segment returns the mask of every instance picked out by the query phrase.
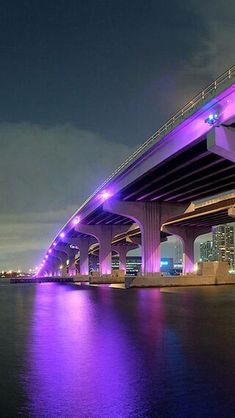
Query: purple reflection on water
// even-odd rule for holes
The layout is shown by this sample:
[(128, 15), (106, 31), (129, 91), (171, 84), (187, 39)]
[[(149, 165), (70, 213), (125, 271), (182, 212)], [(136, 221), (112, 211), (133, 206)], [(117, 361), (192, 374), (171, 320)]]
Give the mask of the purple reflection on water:
[(30, 417), (53, 417), (125, 418), (168, 417), (173, 418), (234, 416), (235, 412), (234, 390), (235, 380), (235, 363), (233, 354), (235, 347), (235, 328), (232, 321), (235, 313), (235, 288), (224, 289), (169, 289), (162, 293), (159, 289), (131, 289), (127, 291), (120, 289), (112, 289), (107, 286), (94, 287), (53, 284), (35, 285), (33, 313), (28, 316), (30, 322), (26, 360), (22, 380), (28, 402), (25, 409)]
[[(141, 387), (136, 388), (136, 367), (138, 367), (138, 360), (135, 356), (135, 349), (131, 346), (125, 325), (115, 310), (111, 311), (110, 289), (103, 287), (95, 296), (88, 290), (62, 286), (48, 285), (38, 286), (35, 299), (33, 329), (32, 327), (32, 346), (29, 355), (30, 368), (34, 374), (29, 387), (33, 413), (37, 416), (43, 416), (84, 417), (104, 417), (131, 416), (138, 408), (138, 401), (141, 394)], [(97, 309), (97, 301), (102, 309)], [(125, 416), (120, 412), (125, 410)]]

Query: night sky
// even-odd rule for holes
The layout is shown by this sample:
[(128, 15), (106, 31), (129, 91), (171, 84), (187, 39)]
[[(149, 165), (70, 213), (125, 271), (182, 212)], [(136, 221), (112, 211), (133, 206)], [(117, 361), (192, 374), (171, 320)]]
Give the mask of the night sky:
[(33, 0), (1, 0), (0, 7), (0, 144), (1, 149), (0, 182), (1, 201), (0, 210), (0, 268), (28, 268), (36, 265), (51, 239), (83, 201), (116, 167), (120, 162), (195, 94), (235, 62), (235, 4), (233, 0), (207, 2), (203, 1), (101, 0), (59, 0), (55, 1)]

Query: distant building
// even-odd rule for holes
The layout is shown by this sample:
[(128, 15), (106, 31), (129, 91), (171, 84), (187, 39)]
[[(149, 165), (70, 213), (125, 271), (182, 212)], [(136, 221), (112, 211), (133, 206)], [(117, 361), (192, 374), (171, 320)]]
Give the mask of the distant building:
[(174, 259), (174, 263), (176, 264), (180, 264), (182, 265), (183, 252), (182, 249), (182, 244), (179, 239), (177, 239), (175, 245), (174, 249), (175, 249)]
[(234, 266), (234, 228), (235, 227), (224, 224), (226, 225), (220, 225), (212, 228), (213, 248), (213, 260), (218, 261), (228, 261), (231, 266)]
[(200, 260), (203, 261), (212, 261), (213, 259), (213, 242), (211, 241), (207, 241), (203, 243), (200, 243)]
[(172, 270), (174, 266), (173, 259), (174, 258), (161, 258), (160, 265), (160, 270), (163, 272), (167, 272)]
[(174, 268), (182, 270), (180, 269), (182, 269), (183, 251), (182, 244), (180, 240), (178, 239), (177, 238), (175, 243), (174, 250)]
[[(141, 256), (127, 256), (126, 263), (126, 269), (127, 275), (136, 275), (141, 272)], [(173, 268), (173, 258), (161, 258), (161, 261), (160, 268), (162, 272), (166, 272), (172, 270)], [(113, 256), (112, 259), (112, 268), (115, 269), (119, 269), (119, 257), (117, 256)]]

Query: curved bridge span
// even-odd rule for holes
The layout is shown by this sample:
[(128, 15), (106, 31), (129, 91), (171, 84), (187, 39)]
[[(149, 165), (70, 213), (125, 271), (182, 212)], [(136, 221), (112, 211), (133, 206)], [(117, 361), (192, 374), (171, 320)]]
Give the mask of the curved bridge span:
[[(128, 251), (140, 244), (142, 257), (142, 274), (148, 278), (160, 272), (160, 244), (172, 230), (167, 223), (171, 220), (184, 218), (190, 209), (192, 202), (221, 193), (226, 193), (234, 189), (235, 181), (235, 67), (234, 65), (192, 100), (152, 136), (118, 168), (114, 172), (83, 204), (68, 221), (49, 246), (39, 268), (38, 275), (50, 274), (54, 275), (65, 274), (68, 268), (71, 275), (75, 275), (74, 268), (75, 258), (79, 253), (79, 275), (89, 276), (89, 255), (94, 245), (99, 249), (99, 276), (110, 275), (112, 250), (119, 254), (121, 269), (125, 271), (125, 258)], [(183, 271), (187, 273), (192, 271), (194, 262), (191, 248), (195, 237), (205, 232), (204, 224), (197, 226), (197, 233), (188, 233), (193, 230), (189, 222), (177, 222), (178, 234), (183, 239), (184, 262)]]

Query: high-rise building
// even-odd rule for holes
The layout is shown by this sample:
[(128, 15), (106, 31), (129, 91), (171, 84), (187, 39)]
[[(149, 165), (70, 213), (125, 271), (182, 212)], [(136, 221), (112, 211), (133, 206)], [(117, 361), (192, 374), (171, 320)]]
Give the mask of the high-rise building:
[(174, 248), (174, 262), (175, 266), (182, 266), (183, 253), (182, 248), (182, 244), (179, 239), (176, 239), (175, 245)]
[(213, 257), (213, 245), (212, 241), (205, 241), (207, 242), (200, 243), (200, 260), (203, 261), (212, 261)]
[(231, 266), (235, 265), (234, 264), (234, 228), (235, 227), (224, 224), (226, 225), (220, 225), (212, 228), (213, 246), (213, 260), (218, 261), (228, 261)]

